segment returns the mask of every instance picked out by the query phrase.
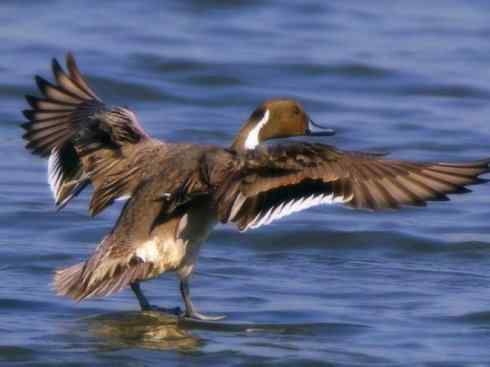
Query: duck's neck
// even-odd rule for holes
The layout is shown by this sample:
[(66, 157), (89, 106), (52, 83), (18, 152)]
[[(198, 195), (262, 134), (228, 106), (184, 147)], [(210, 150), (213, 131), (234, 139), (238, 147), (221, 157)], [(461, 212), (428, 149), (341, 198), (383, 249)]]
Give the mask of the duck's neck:
[(244, 151), (255, 149), (261, 142), (260, 133), (262, 129), (269, 120), (269, 111), (267, 110), (262, 119), (258, 121), (248, 120), (240, 130), (232, 145), (231, 144), (231, 149), (241, 153), (246, 152)]
[(251, 131), (253, 128), (253, 124), (249, 123), (246, 123), (240, 130), (238, 134), (233, 142), (231, 146), (231, 149), (235, 150), (236, 152), (243, 153), (247, 151), (248, 149), (246, 146), (246, 141), (249, 136)]

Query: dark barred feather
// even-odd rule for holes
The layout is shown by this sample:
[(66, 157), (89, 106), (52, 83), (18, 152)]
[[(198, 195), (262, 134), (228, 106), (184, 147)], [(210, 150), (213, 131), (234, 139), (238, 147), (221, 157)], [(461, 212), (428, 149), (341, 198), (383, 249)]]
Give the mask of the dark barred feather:
[[(142, 128), (133, 112), (119, 106), (109, 110), (88, 85), (80, 73), (73, 56), (69, 52), (67, 59), (67, 74), (56, 60), (52, 60), (52, 70), (55, 80), (54, 84), (39, 76), (35, 77), (36, 83), (43, 97), (25, 96), (31, 108), (22, 112), (29, 121), (21, 126), (26, 130), (23, 137), (27, 142), (26, 147), (34, 154), (44, 157), (49, 157), (48, 177), (57, 207), (61, 209), (90, 183), (94, 184), (97, 194), (97, 185), (103, 186), (103, 201), (99, 202), (96, 208), (90, 208), (95, 215), (112, 202), (125, 187), (113, 192), (115, 196), (108, 196), (108, 183), (104, 181), (104, 177), (117, 174), (109, 169), (117, 156), (121, 160), (120, 148), (129, 144), (135, 144), (148, 137)], [(94, 167), (93, 160), (103, 162), (102, 167)], [(120, 187), (123, 180), (118, 180)], [(94, 177), (96, 170), (98, 176)]]
[(305, 209), (314, 205), (340, 203), (354, 208), (374, 210), (389, 209), (397, 209), (404, 205), (425, 206), (427, 201), (440, 201), (449, 200), (447, 195), (470, 192), (465, 186), (486, 182), (479, 176), (489, 172), (490, 159), (464, 163), (419, 163), (384, 159), (381, 155), (356, 152), (345, 152), (328, 145), (303, 143), (293, 143), (266, 147), (248, 152), (241, 156), (242, 162), (219, 183), (215, 198), (219, 216), (222, 222), (233, 222), (241, 229), (254, 228), (294, 212)]

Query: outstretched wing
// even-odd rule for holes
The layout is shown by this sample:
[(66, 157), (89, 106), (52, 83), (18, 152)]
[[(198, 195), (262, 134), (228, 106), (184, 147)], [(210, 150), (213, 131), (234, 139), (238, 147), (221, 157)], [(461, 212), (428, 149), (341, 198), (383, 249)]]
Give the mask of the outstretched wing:
[(99, 99), (81, 75), (73, 57), (69, 52), (67, 56), (67, 74), (61, 67), (57, 61), (53, 59), (52, 68), (55, 79), (55, 85), (38, 76), (34, 78), (43, 97), (25, 96), (32, 109), (23, 111), (25, 116), (29, 121), (21, 126), (27, 131), (23, 136), (27, 141), (26, 148), (36, 155), (49, 158), (48, 165), (48, 178), (57, 206), (62, 208), (91, 182), (95, 189), (91, 204), (91, 214), (96, 214), (120, 196), (130, 194), (134, 188), (135, 168), (131, 169), (130, 161), (135, 150), (141, 149), (151, 140), (143, 129), (132, 111), (121, 107), (109, 108)]
[(376, 210), (388, 208), (395, 209), (405, 205), (425, 206), (427, 201), (448, 200), (446, 194), (468, 192), (465, 186), (481, 182), (480, 175), (489, 172), (490, 159), (465, 163), (419, 163), (395, 160), (386, 160), (380, 155), (341, 151), (326, 145), (301, 143), (268, 147), (258, 150), (252, 151), (243, 156), (233, 173), (219, 182), (215, 200), (221, 222), (233, 222), (242, 230), (259, 227), (290, 214), (316, 205), (340, 203), (354, 208)]

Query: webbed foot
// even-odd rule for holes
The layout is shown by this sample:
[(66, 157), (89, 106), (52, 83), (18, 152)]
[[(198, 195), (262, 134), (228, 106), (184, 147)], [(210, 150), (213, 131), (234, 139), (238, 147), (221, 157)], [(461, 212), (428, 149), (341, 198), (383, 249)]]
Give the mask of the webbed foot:
[(186, 311), (179, 316), (184, 320), (212, 321), (216, 321), (224, 319), (227, 316), (223, 315), (218, 315), (214, 316), (201, 314), (195, 308), (191, 300), (188, 279), (183, 279), (180, 284), (180, 288), (182, 297), (184, 301)]
[(185, 320), (189, 320), (206, 321), (217, 321), (222, 320), (227, 317), (225, 316), (227, 315), (217, 315), (213, 316), (209, 315), (205, 315), (196, 311), (191, 312), (193, 313), (182, 313), (180, 317)]
[(151, 305), (143, 293), (138, 282), (136, 282), (131, 284), (131, 288), (135, 294), (137, 298), (140, 305), (142, 311), (156, 311), (177, 316), (179, 316), (183, 313), (180, 307), (170, 308), (160, 307)]
[(155, 311), (164, 313), (172, 315), (179, 316), (183, 313), (181, 308), (180, 307), (176, 307), (170, 308), (156, 306), (152, 305), (147, 305), (149, 306), (142, 307), (142, 311)]

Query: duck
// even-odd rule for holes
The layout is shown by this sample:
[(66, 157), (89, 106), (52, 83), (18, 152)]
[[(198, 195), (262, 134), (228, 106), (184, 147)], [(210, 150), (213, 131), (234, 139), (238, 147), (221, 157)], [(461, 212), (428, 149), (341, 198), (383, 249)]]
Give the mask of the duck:
[[(398, 209), (408, 206), (425, 206), (430, 201), (449, 200), (447, 195), (471, 192), (466, 186), (487, 182), (480, 176), (489, 172), (490, 158), (459, 163), (419, 162), (386, 158), (386, 154), (345, 151), (309, 138), (318, 136), (329, 137), (336, 131), (314, 122), (299, 102), (289, 98), (274, 98), (261, 103), (249, 116), (230, 145), (224, 146), (166, 142), (154, 138), (144, 129), (135, 112), (126, 107), (108, 105), (99, 98), (81, 73), (72, 54), (67, 53), (65, 70), (56, 59), (52, 60), (53, 84), (40, 76), (34, 77), (41, 96), (26, 95), (26, 100), (30, 107), (22, 112), (27, 120), (22, 126), (27, 149), (33, 154), (48, 159), (48, 182), (58, 209), (65, 207), (89, 185), (93, 190), (88, 209), (91, 216), (96, 216), (117, 200), (126, 200), (113, 227), (86, 260), (54, 272), (54, 285), (57, 295), (68, 297), (79, 302), (90, 298), (108, 296), (128, 287), (132, 290), (142, 310), (158, 309), (192, 320), (218, 321), (225, 316), (202, 314), (193, 304), (190, 293), (190, 279), (195, 269), (201, 246), (217, 223), (234, 225), (242, 232), (261, 227), (286, 216), (315, 206), (333, 204), (375, 212), (385, 209)], [(169, 272), (176, 272), (184, 309), (153, 306), (142, 292), (141, 283)], [(290, 137), (303, 137), (304, 141), (299, 141)]]

